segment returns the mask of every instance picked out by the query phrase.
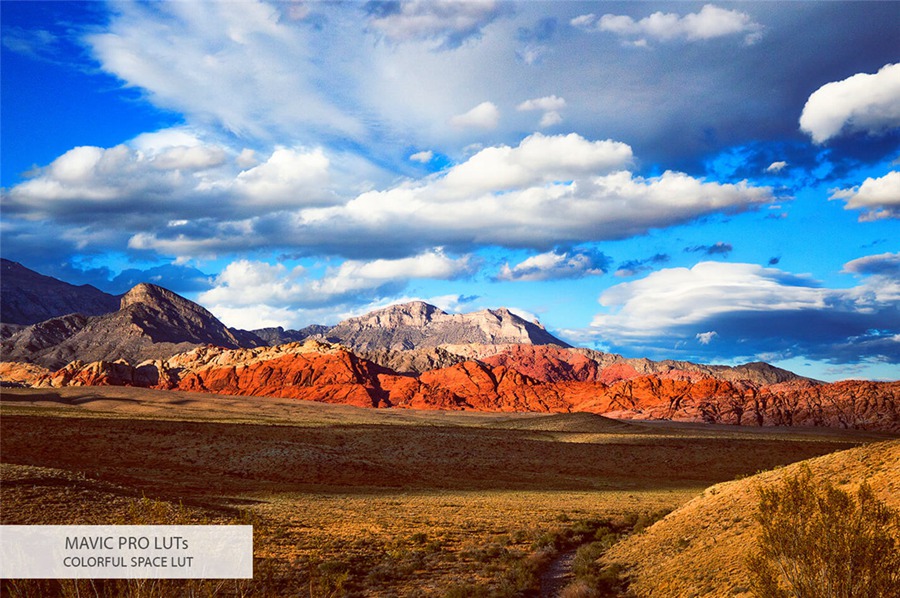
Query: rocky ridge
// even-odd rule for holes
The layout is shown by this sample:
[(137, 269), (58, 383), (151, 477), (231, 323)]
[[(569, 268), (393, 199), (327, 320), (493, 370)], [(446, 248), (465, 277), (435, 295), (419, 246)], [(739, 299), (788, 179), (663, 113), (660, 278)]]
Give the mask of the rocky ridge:
[(160, 287), (149, 284), (139, 284), (121, 298), (119, 310), (100, 316), (87, 317), (77, 314), (56, 318), (20, 329), (0, 343), (4, 361), (21, 361), (34, 363), (52, 369), (58, 369), (73, 361), (87, 362), (124, 360), (133, 364), (148, 359), (164, 359), (200, 345), (212, 344), (230, 348), (262, 345), (262, 341), (250, 333), (229, 329), (204, 308)]
[(469, 360), (417, 374), (401, 374), (360, 357), (345, 347), (310, 339), (303, 343), (248, 349), (226, 349), (211, 346), (199, 347), (163, 360), (149, 360), (133, 366), (124, 361), (74, 362), (59, 370), (19, 371), (14, 364), (2, 364), (0, 378), (34, 386), (119, 385), (249, 396), (270, 396), (374, 407), (493, 411), (567, 412), (585, 411), (625, 419), (666, 419), (742, 425), (815, 425), (900, 432), (900, 382), (849, 381), (827, 384), (797, 377), (783, 382), (720, 379), (700, 372), (669, 371), (664, 374), (642, 374), (617, 361), (594, 372), (590, 362), (576, 360), (575, 375), (564, 376), (558, 372), (538, 379), (510, 366), (509, 356), (522, 351), (522, 346), (508, 347), (506, 352), (494, 354), (494, 362)]

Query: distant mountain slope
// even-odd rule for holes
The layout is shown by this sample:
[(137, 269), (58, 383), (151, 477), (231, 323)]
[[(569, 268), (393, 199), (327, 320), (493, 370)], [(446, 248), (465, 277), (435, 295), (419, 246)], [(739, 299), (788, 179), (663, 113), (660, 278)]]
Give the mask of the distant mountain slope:
[(626, 568), (625, 573), (633, 580), (630, 590), (636, 596), (732, 596), (750, 598), (749, 580), (743, 563), (755, 542), (756, 526), (752, 519), (758, 503), (754, 488), (762, 484), (769, 486), (797, 473), (800, 467), (808, 466), (815, 477), (829, 480), (845, 491), (855, 491), (863, 481), (867, 482), (877, 497), (895, 509), (900, 508), (900, 439), (843, 451), (801, 462), (741, 480), (719, 484), (707, 489), (703, 494), (667, 516), (644, 532), (631, 537), (616, 545), (600, 560), (602, 564), (620, 564)]
[(26, 327), (2, 342), (3, 360), (37, 363), (49, 368), (59, 368), (74, 360), (85, 362), (125, 360), (134, 363), (147, 359), (162, 359), (204, 344), (211, 344), (231, 348), (263, 345), (262, 341), (250, 333), (229, 329), (204, 308), (163, 288), (148, 284), (139, 284), (122, 297), (119, 311), (89, 318), (71, 317), (58, 318)]
[(365, 350), (387, 349), (392, 350), (429, 348), (447, 344), (459, 344), (476, 343), (490, 345), (508, 343), (543, 345), (552, 344), (567, 347), (566, 343), (547, 332), (540, 324), (527, 321), (504, 308), (461, 314), (449, 314), (432, 305), (418, 301), (400, 304), (343, 321), (332, 328), (324, 335), (329, 342), (338, 342), (354, 349)]
[(8, 324), (30, 325), (60, 316), (77, 313), (87, 316), (100, 315), (116, 311), (119, 307), (119, 298), (101, 291), (90, 285), (75, 286), (33, 271), (16, 262), (0, 258), (0, 322)]

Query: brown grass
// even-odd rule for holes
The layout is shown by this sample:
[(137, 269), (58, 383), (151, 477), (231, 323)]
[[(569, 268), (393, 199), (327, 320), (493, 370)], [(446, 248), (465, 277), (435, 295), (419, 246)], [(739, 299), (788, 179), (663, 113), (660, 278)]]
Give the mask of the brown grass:
[(360, 409), (280, 399), (232, 397), (119, 388), (4, 390), (0, 407), (0, 521), (5, 524), (72, 523), (113, 523), (127, 519), (150, 498), (196, 521), (253, 523), (258, 576), (246, 590), (251, 595), (269, 594), (390, 596), (513, 595), (535, 585), (535, 574), (560, 547), (590, 542), (598, 521), (635, 519), (635, 513), (676, 508), (718, 482), (886, 437), (882, 435), (813, 430), (780, 430), (618, 422), (591, 415), (477, 414)]

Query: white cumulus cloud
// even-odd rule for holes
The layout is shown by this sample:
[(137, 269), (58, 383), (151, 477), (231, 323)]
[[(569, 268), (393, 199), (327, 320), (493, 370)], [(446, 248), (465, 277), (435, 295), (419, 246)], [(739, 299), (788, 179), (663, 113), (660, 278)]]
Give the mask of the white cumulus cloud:
[(900, 63), (884, 65), (876, 74), (860, 73), (843, 80), (825, 84), (810, 95), (803, 109), (800, 119), (800, 128), (812, 137), (814, 142), (821, 143), (838, 136), (845, 131), (878, 134), (900, 126)]
[(310, 150), (278, 147), (265, 162), (239, 173), (233, 182), (235, 189), (250, 200), (262, 204), (275, 204), (284, 206), (318, 204), (328, 195), (325, 191), (330, 186), (329, 172), (330, 162), (320, 147)]
[(527, 248), (545, 251), (560, 244), (625, 238), (696, 219), (707, 214), (741, 212), (773, 201), (772, 189), (743, 183), (729, 184), (709, 182), (670, 170), (656, 177), (639, 177), (626, 170), (633, 158), (630, 146), (614, 141), (589, 141), (575, 134), (552, 136), (533, 134), (514, 147), (502, 146), (484, 148), (466, 161), (439, 174), (399, 184), (386, 190), (365, 192), (341, 205), (317, 208), (312, 207), (251, 219), (219, 222), (193, 236), (168, 230), (134, 235), (131, 246), (188, 256), (192, 251), (223, 252), (231, 249), (266, 246), (305, 247), (350, 257), (390, 252), (412, 254), (426, 247), (442, 246), (463, 251), (480, 244)]
[(522, 111), (530, 111), (539, 110), (543, 112), (539, 125), (543, 129), (561, 123), (563, 119), (559, 111), (566, 107), (566, 103), (565, 99), (554, 95), (526, 100), (517, 106), (517, 110)]
[(632, 149), (626, 144), (610, 140), (598, 141), (589, 141), (576, 134), (549, 136), (537, 133), (524, 138), (517, 147), (496, 146), (483, 149), (464, 162), (452, 168), (443, 179), (435, 183), (435, 187), (453, 193), (474, 194), (509, 190), (587, 175), (607, 173), (629, 166), (633, 159)]
[(754, 21), (747, 13), (721, 8), (708, 3), (698, 12), (682, 16), (675, 13), (656, 12), (639, 20), (626, 15), (605, 14), (598, 18), (593, 14), (587, 14), (574, 18), (570, 22), (573, 26), (590, 31), (600, 31), (612, 33), (624, 37), (635, 39), (639, 42), (647, 38), (665, 41), (681, 39), (690, 41), (705, 40), (732, 35), (743, 34), (745, 43), (750, 44), (757, 42), (762, 32), (762, 26)]
[[(335, 155), (320, 148), (277, 148), (268, 155), (253, 156), (257, 165), (241, 169), (247, 153), (206, 143), (195, 146), (213, 156), (225, 155), (224, 164), (201, 168), (202, 160), (170, 160), (169, 167), (190, 162), (191, 169), (164, 170), (154, 160), (171, 150), (160, 145), (152, 153), (123, 145), (108, 149), (92, 147), (75, 148), (38, 172), (34, 178), (12, 188), (3, 197), (4, 214), (33, 221), (50, 217), (75, 225), (85, 244), (113, 235), (133, 248), (186, 258), (268, 248), (295, 249), (354, 258), (411, 256), (438, 245), (461, 253), (481, 244), (549, 251), (552, 247), (628, 237), (690, 221), (709, 214), (741, 212), (773, 201), (772, 189), (743, 183), (721, 184), (670, 171), (654, 177), (639, 177), (629, 170), (635, 158), (629, 145), (611, 140), (592, 141), (577, 135), (528, 135), (516, 146), (501, 145), (484, 148), (452, 168), (414, 180), (408, 179), (382, 190), (348, 193), (339, 186), (352, 162), (335, 171)], [(116, 229), (104, 225), (116, 213)], [(167, 226), (172, 220), (186, 223), (177, 227)]]
[(307, 269), (299, 266), (289, 269), (283, 265), (243, 259), (232, 262), (216, 277), (213, 288), (201, 294), (198, 299), (202, 304), (231, 309), (261, 305), (279, 309), (326, 305), (369, 297), (388, 285), (395, 290), (403, 287), (410, 279), (453, 279), (471, 272), (472, 264), (470, 257), (451, 258), (438, 248), (411, 257), (398, 259), (358, 260), (346, 260), (334, 267), (328, 268), (323, 276), (313, 277)]
[[(158, 217), (167, 220), (194, 219), (200, 213), (209, 216), (228, 214), (232, 216), (267, 209), (329, 204), (334, 202), (334, 195), (330, 188), (330, 162), (321, 148), (276, 148), (266, 160), (251, 167), (242, 169), (248, 162), (247, 150), (238, 152), (214, 143), (207, 143), (177, 130), (142, 135), (128, 143), (109, 148), (89, 146), (76, 147), (35, 172), (32, 178), (12, 188), (4, 199), (4, 208), (29, 218), (58, 217), (64, 220), (82, 220), (87, 224), (94, 222), (98, 214), (122, 213), (132, 219), (143, 220), (145, 228), (151, 228)], [(127, 223), (120, 221), (116, 225), (122, 227)]]
[(555, 111), (548, 111), (543, 114), (539, 123), (540, 128), (545, 128), (556, 125), (561, 123), (563, 119), (559, 112)]
[(837, 199), (846, 201), (845, 209), (859, 209), (864, 211), (860, 216), (860, 221), (868, 221), (893, 218), (900, 218), (900, 171), (893, 171), (879, 178), (866, 178), (862, 184), (851, 189), (839, 190), (833, 190), (830, 199)]

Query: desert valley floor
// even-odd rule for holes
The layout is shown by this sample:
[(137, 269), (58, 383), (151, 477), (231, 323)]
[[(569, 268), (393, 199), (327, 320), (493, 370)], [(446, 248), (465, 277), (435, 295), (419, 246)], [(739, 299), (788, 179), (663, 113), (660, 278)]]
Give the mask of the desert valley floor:
[[(252, 582), (159, 582), (138, 595), (477, 596), (554, 595), (563, 582), (546, 580), (558, 557), (615, 532), (639, 529), (664, 513), (716, 493), (713, 485), (839, 451), (876, 451), (852, 458), (873, 470), (861, 473), (844, 464), (850, 484), (860, 475), (882, 475), (886, 481), (874, 489), (889, 500), (900, 489), (900, 442), (895, 434), (815, 428), (762, 428), (666, 422), (625, 422), (585, 413), (557, 414), (472, 413), (361, 408), (265, 397), (241, 397), (117, 387), (73, 387), (50, 389), (3, 389), (0, 425), (2, 524), (199, 523), (253, 523), (256, 571)], [(738, 553), (722, 572), (687, 569), (666, 595), (748, 595)], [(123, 594), (134, 591), (126, 585), (81, 587), (20, 581), (4, 583), (3, 595), (112, 591)], [(734, 508), (711, 525), (740, 530), (750, 525), (752, 508)], [(637, 568), (629, 573), (638, 590), (654, 574)], [(703, 534), (678, 530), (680, 543)], [(596, 554), (580, 568), (599, 567)], [(644, 531), (632, 537), (646, 542)]]

